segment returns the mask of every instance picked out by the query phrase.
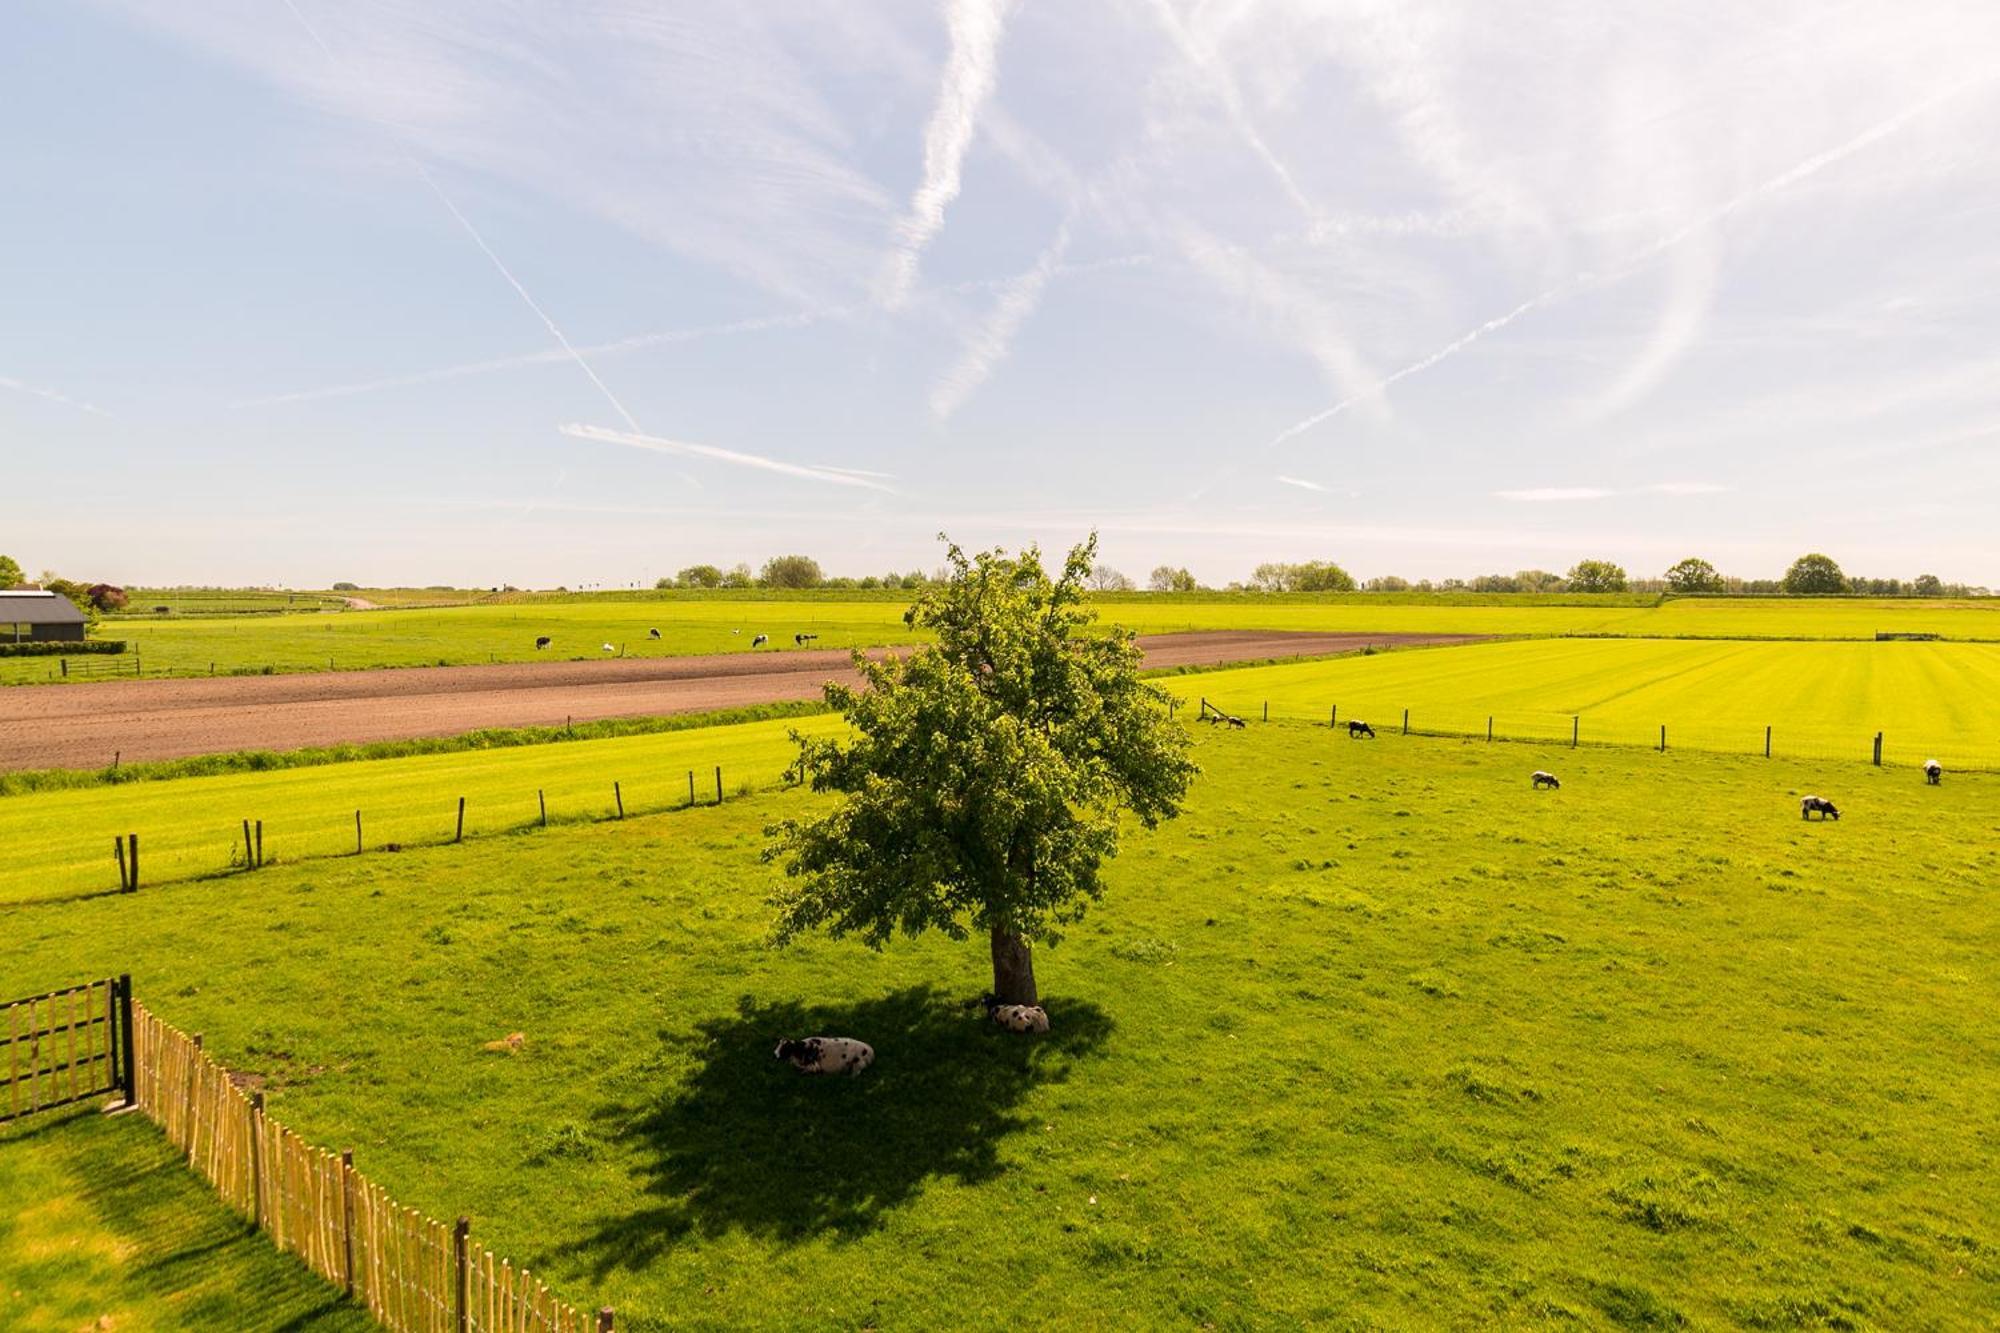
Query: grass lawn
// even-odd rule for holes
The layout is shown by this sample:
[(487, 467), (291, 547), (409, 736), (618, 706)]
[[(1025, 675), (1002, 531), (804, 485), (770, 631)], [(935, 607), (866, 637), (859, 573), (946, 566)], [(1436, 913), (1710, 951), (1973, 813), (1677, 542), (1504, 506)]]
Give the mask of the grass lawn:
[(1481, 734), (1490, 715), (1499, 734), (1568, 740), (1574, 715), (1586, 741), (1656, 745), (1661, 724), (1668, 726), (1669, 745), (1761, 754), (1765, 726), (1772, 726), (1776, 754), (1867, 760), (1875, 732), (1885, 732), (1885, 761), (1915, 766), (1930, 756), (1953, 768), (2000, 767), (2000, 645), (1940, 643), (1786, 643), (1571, 639), (1504, 642), (1200, 673), (1159, 682), (1186, 701), (1203, 697), (1243, 717), (1257, 717), (1267, 699), (1273, 715), (1325, 721), (1336, 704), (1340, 716), (1400, 727), (1402, 709), (1411, 709), (1413, 727)]
[(78, 1329), (155, 1330), (311, 1330), (332, 1333), (375, 1328), (371, 1320), (295, 1261), (280, 1254), (218, 1202), (144, 1116), (104, 1117), (91, 1106), (0, 1128), (0, 1327), (30, 1333), (70, 1333)]
[[(1392, 738), (1364, 747), (1299, 724), (1199, 735), (1203, 775), (1180, 822), (1132, 840), (1110, 871), (1108, 901), (1039, 962), (1053, 1033), (1011, 1038), (958, 1007), (985, 983), (984, 946), (926, 937), (879, 953), (822, 939), (770, 951), (760, 826), (807, 797), (776, 792), (688, 814), (588, 825), (0, 913), (7, 994), (129, 969), (148, 1004), (264, 1083), (275, 1113), (436, 1217), (470, 1213), (477, 1232), (580, 1303), (616, 1305), (621, 1328), (1484, 1326), (1560, 1319), (1637, 1328), (1692, 1324), (1986, 1328), (2000, 1321), (2000, 1019), (1998, 779), (1970, 775), (1930, 789), (1908, 772), (1842, 764)], [(814, 1031), (871, 1040), (879, 1062), (858, 1080), (807, 1082), (770, 1059), (775, 1037)], [(1, 1180), (27, 1180), (70, 1146), (57, 1132), (0, 1144)], [(1801, 823), (1795, 797), (1811, 789), (1841, 802), (1843, 822)], [(1563, 790), (1531, 794), (1528, 771), (1556, 767)], [(519, 1056), (480, 1049), (513, 1030), (528, 1037)]]
[[(274, 670), (279, 672), (599, 657), (606, 641), (633, 655), (679, 655), (746, 650), (757, 632), (787, 646), (796, 632), (816, 633), (823, 648), (909, 643), (917, 637), (902, 622), (903, 602), (883, 597), (722, 595), (624, 594), (553, 599), (520, 597), (474, 605), (160, 619), (131, 614), (107, 621), (100, 634), (132, 642), (147, 673)], [(1165, 596), (1115, 595), (1099, 599), (1104, 620), (1144, 632), (1263, 629), (1309, 631), (1872, 639), (1877, 631), (1938, 633), (1956, 639), (2000, 640), (2000, 598), (1969, 602), (1909, 599), (1659, 599), (1634, 595), (1565, 596), (1355, 594), (1342, 596), (1210, 594)], [(54, 659), (0, 659), (0, 683), (49, 680)], [(130, 670), (130, 657), (93, 663), (91, 671)], [(533, 640), (544, 633), (554, 638), (552, 648), (537, 654)]]

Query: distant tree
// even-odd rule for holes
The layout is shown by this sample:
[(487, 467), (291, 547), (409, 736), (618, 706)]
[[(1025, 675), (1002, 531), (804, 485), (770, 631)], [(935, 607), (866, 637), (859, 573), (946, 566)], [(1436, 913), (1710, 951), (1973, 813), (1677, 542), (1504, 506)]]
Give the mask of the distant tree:
[(1121, 814), (1128, 811), (1149, 828), (1176, 815), (1194, 773), (1185, 730), (1169, 716), (1166, 693), (1139, 678), (1140, 656), (1129, 634), (1102, 634), (1084, 596), (1095, 556), (1095, 537), (1072, 550), (1053, 581), (1034, 547), (1016, 556), (949, 548), (948, 577), (923, 589), (904, 619), (937, 639), (906, 657), (853, 657), (866, 689), (830, 682), (824, 696), (849, 724), (848, 734), (822, 738), (793, 733), (800, 749), (788, 776), (841, 799), (822, 813), (772, 824), (765, 859), (781, 863), (789, 881), (773, 898), (780, 942), (820, 927), (880, 947), (894, 935), (936, 930), (961, 941), (976, 931), (989, 937), (994, 994), (1006, 1003), (1038, 1003), (1031, 946), (1052, 943), (1102, 895), (1101, 863), (1118, 850)]
[(1933, 574), (1922, 574), (1912, 581), (1910, 588), (1912, 595), (1925, 598), (1935, 598), (1943, 595), (1944, 587), (1939, 577)]
[(1356, 582), (1344, 568), (1330, 561), (1308, 561), (1293, 567), (1292, 589), (1302, 592), (1342, 593), (1356, 591)]
[(1161, 565), (1152, 571), (1148, 581), (1149, 589), (1158, 592), (1190, 592), (1198, 590), (1200, 584), (1186, 568)]
[(1278, 562), (1267, 562), (1258, 565), (1251, 574), (1250, 587), (1258, 591), (1275, 592), (1289, 591), (1292, 586), (1294, 566)]
[(1708, 561), (1695, 557), (1687, 557), (1666, 570), (1664, 577), (1669, 589), (1674, 592), (1691, 594), (1721, 592), (1725, 587), (1725, 580)]
[(1467, 585), (1464, 580), (1455, 578), (1447, 578), (1442, 580), (1438, 586), (1440, 591), (1447, 592), (1465, 591)]
[(748, 563), (739, 563), (721, 575), (720, 587), (735, 589), (749, 588), (755, 585), (755, 578)]
[(671, 576), (663, 575), (656, 579), (654, 586), (655, 590), (670, 590), (676, 586), (675, 579)]
[(127, 605), (129, 600), (125, 590), (114, 585), (100, 583), (92, 585), (84, 592), (91, 606), (101, 612), (110, 612), (122, 609)]
[(1471, 591), (1482, 593), (1511, 593), (1520, 591), (1520, 585), (1515, 576), (1502, 574), (1476, 576), (1469, 585)]
[(1093, 565), (1088, 574), (1087, 581), (1089, 588), (1098, 591), (1131, 591), (1135, 586), (1129, 577), (1105, 563), (1100, 562)]
[(763, 586), (784, 589), (809, 589), (820, 585), (824, 580), (823, 571), (816, 561), (804, 555), (785, 555), (771, 558), (763, 566), (758, 579)]
[(675, 580), (680, 587), (711, 589), (723, 586), (724, 575), (721, 569), (711, 564), (698, 564), (683, 569), (675, 576)]
[(1810, 553), (1801, 557), (1791, 565), (1783, 579), (1783, 591), (1793, 595), (1832, 594), (1847, 592), (1847, 581), (1837, 563), (1825, 554)]
[(18, 588), (26, 581), (23, 569), (12, 557), (0, 554), (0, 590)]
[(77, 581), (60, 577), (52, 571), (44, 570), (36, 581), (36, 586), (43, 590), (57, 593), (67, 599), (84, 614), (87, 626), (95, 627), (99, 620), (99, 608), (90, 596), (89, 586)]
[(930, 581), (930, 577), (918, 569), (902, 576), (896, 582), (903, 590), (913, 590), (922, 588)]
[(337, 581), (331, 585), (332, 590), (338, 592), (353, 592), (359, 590), (358, 585), (350, 581)]
[(1524, 593), (1549, 593), (1561, 591), (1564, 585), (1564, 578), (1550, 571), (1535, 569), (1517, 571), (1514, 577), (1517, 590)]
[(1565, 580), (1568, 591), (1590, 593), (1622, 592), (1627, 590), (1627, 574), (1622, 567), (1610, 561), (1598, 560), (1583, 560), (1573, 567), (1566, 576)]
[(1410, 590), (1411, 586), (1408, 580), (1397, 576), (1379, 576), (1369, 580), (1363, 585), (1365, 590), (1371, 592), (1402, 592)]

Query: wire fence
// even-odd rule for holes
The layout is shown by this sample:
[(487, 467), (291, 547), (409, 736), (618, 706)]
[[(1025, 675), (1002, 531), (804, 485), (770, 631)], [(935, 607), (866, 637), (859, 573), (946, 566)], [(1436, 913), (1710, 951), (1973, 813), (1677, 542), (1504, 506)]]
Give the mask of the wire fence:
[(1580, 747), (1610, 747), (1849, 762), (1915, 767), (1935, 758), (1948, 772), (2000, 772), (2000, 735), (1955, 733), (1943, 728), (1889, 730), (1837, 724), (1793, 722), (1764, 724), (1728, 719), (1683, 719), (1648, 722), (1627, 718), (1519, 710), (1493, 713), (1439, 706), (1406, 707), (1388, 699), (1355, 699), (1303, 707), (1297, 700), (1198, 697), (1178, 702), (1175, 710), (1190, 721), (1308, 722), (1346, 733), (1351, 724), (1365, 723), (1375, 736), (1406, 735)]
[(614, 1327), (610, 1309), (586, 1312), (562, 1300), (531, 1274), (473, 1240), (467, 1218), (448, 1225), (401, 1204), (354, 1167), (351, 1153), (315, 1147), (265, 1112), (262, 1092), (246, 1091), (239, 1080), (204, 1050), (201, 1037), (185, 1034), (134, 1002), (135, 1102), (232, 1209), (367, 1310), (381, 1325), (398, 1333), (592, 1333)]

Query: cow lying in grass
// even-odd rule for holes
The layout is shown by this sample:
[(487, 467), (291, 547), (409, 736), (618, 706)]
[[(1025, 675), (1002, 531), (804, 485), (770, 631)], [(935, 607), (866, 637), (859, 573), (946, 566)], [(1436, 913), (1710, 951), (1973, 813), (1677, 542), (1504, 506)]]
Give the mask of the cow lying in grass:
[(1012, 1032), (1047, 1033), (1051, 1025), (1045, 1009), (1038, 1005), (1003, 1004), (991, 993), (982, 996), (979, 1003), (983, 1005), (992, 1021)]
[(1837, 821), (1840, 819), (1840, 812), (1830, 800), (1814, 795), (1808, 795), (1801, 800), (1802, 819), (1809, 819), (1816, 811), (1823, 820), (1829, 817)]
[(1942, 765), (1934, 759), (1927, 759), (1923, 765), (1923, 769), (1928, 785), (1940, 785), (1942, 776)]
[(1240, 729), (1245, 727), (1245, 722), (1239, 717), (1216, 711), (1206, 715), (1206, 720), (1213, 725), (1228, 725)]
[(1560, 789), (1561, 783), (1555, 775), (1547, 771), (1537, 770), (1532, 775), (1532, 787), (1539, 790), (1543, 788)]
[(1348, 733), (1351, 739), (1367, 738), (1372, 739), (1376, 738), (1376, 733), (1370, 724), (1365, 721), (1351, 720), (1348, 724)]
[(830, 1074), (843, 1073), (857, 1075), (871, 1065), (874, 1059), (873, 1047), (857, 1039), (838, 1037), (814, 1037), (805, 1039), (786, 1039), (779, 1041), (775, 1051), (775, 1058), (788, 1062), (802, 1074)]

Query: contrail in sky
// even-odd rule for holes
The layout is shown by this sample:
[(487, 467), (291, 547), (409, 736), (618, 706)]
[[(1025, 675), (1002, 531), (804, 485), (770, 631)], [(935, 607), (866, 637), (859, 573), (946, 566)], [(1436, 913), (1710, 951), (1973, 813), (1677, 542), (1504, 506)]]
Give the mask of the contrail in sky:
[(894, 493), (892, 488), (872, 478), (883, 474), (864, 473), (858, 470), (801, 465), (719, 447), (649, 435), (641, 432), (622, 432), (584, 424), (565, 424), (558, 428), (562, 434), (575, 438), (622, 445), (672, 455), (694, 457), (809, 479), (831, 484)]
[(1814, 155), (1747, 190), (1645, 246), (1613, 270), (1602, 275), (1588, 270), (1540, 293), (1363, 390), (1286, 428), (1265, 444), (1267, 449), (1280, 445), (1380, 393), (1402, 380), (1432, 367), (1489, 334), (1498, 331), (1531, 311), (1589, 285), (1621, 279), (1701, 230), (1718, 223), (1757, 200), (1791, 186), (1893, 134), (1940, 103), (1985, 80), (1973, 80), (1950, 87), (1891, 116), (1842, 143)]
[[(543, 324), (561, 348), (606, 399), (624, 422), (636, 433), (641, 429), (637, 421), (545, 310), (533, 297), (434, 178), (426, 166), (397, 135), (398, 145), (421, 179), (519, 297)], [(339, 61), (293, 0), (284, 0), (285, 5), (328, 61), (339, 67)]]
[(943, 227), (945, 212), (961, 191), (963, 160), (971, 142), (978, 113), (992, 92), (996, 79), (998, 48), (1006, 18), (1007, 0), (953, 0), (947, 19), (952, 42), (938, 97), (925, 133), (924, 178), (911, 199), (907, 213), (897, 226), (899, 245), (891, 261), (883, 303), (893, 310), (907, 301), (923, 250)]
[(27, 383), (10, 377), (0, 376), (0, 387), (74, 408), (82, 412), (114, 420), (113, 414), (84, 401), (78, 400), (55, 390)]

